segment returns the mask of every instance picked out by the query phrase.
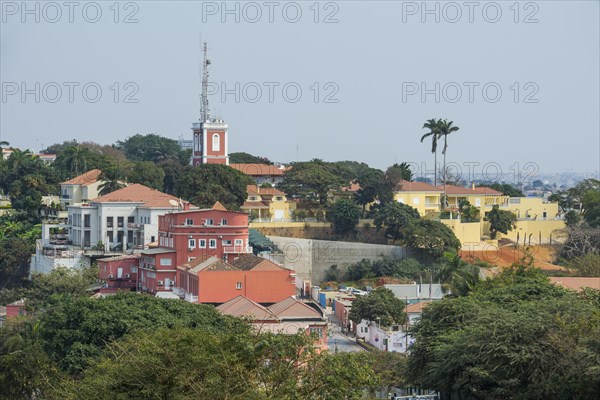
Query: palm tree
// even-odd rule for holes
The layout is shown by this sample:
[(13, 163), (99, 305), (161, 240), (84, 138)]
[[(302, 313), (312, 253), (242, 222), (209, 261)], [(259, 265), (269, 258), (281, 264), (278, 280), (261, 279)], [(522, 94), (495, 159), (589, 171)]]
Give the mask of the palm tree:
[(62, 155), (64, 159), (65, 166), (72, 176), (77, 176), (86, 171), (87, 169), (87, 149), (79, 146), (68, 146), (64, 151)]
[[(438, 135), (441, 139), (442, 135), (444, 139), (444, 147), (442, 152), (443, 156), (443, 173), (444, 195), (444, 199), (446, 199), (446, 173), (447, 175), (446, 166), (446, 153), (448, 145), (447, 144), (447, 136), (453, 132), (458, 131), (460, 128), (456, 126), (453, 126), (453, 121), (448, 122), (444, 119), (443, 121), (441, 120), (438, 121)], [(446, 204), (443, 204), (444, 209)]]
[(439, 136), (439, 124), (441, 120), (436, 121), (435, 119), (430, 119), (423, 125), (423, 129), (430, 129), (430, 132), (424, 134), (421, 138), (421, 143), (426, 138), (431, 136), (432, 142), (432, 149), (431, 151), (434, 155), (434, 185), (437, 185), (437, 143)]
[(104, 195), (120, 189), (126, 186), (123, 180), (125, 174), (121, 165), (118, 161), (117, 163), (112, 165), (107, 168), (100, 174), (99, 179), (104, 182), (98, 187), (100, 195)]

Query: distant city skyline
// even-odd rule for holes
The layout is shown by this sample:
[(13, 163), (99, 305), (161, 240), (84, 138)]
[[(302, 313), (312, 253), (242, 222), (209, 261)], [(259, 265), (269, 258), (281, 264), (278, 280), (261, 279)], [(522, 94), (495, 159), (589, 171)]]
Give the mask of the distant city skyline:
[(447, 161), (465, 168), (499, 167), (505, 174), (514, 171), (544, 173), (572, 172), (597, 174), (600, 169), (600, 56), (599, 3), (594, 1), (545, 1), (518, 3), (476, 2), (471, 10), (462, 3), (426, 2), (374, 2), (356, 1), (326, 2), (275, 2), (272, 10), (260, 3), (228, 2), (225, 9), (222, 2), (180, 2), (143, 1), (114, 4), (82, 2), (72, 11), (60, 4), (54, 10), (39, 2), (29, 2), (25, 11), (21, 2), (2, 2), (0, 32), (0, 80), (3, 86), (0, 107), (0, 138), (14, 146), (36, 150), (71, 139), (109, 144), (136, 134), (154, 133), (174, 139), (192, 139), (191, 124), (199, 119), (201, 41), (208, 42), (211, 65), (210, 114), (221, 117), (229, 124), (229, 152), (243, 151), (285, 163), (320, 158), (327, 161), (354, 160), (382, 169), (396, 162), (424, 163), (427, 170), (433, 163), (430, 142), (419, 143), (424, 121), (433, 117), (453, 120), (461, 129), (449, 137)]

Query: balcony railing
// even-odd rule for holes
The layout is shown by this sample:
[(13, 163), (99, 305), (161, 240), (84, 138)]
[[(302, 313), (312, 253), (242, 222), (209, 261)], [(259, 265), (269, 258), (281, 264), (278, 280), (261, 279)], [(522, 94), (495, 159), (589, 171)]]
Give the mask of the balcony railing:
[(224, 246), (223, 249), (224, 253), (252, 253), (252, 247), (250, 246), (238, 245), (235, 245), (231, 246)]

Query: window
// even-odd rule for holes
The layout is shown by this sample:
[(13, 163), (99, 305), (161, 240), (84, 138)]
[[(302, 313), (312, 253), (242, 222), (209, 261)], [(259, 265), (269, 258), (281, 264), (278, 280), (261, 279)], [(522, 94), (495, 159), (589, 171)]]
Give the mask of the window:
[(160, 261), (160, 265), (163, 266), (171, 266), (172, 264), (172, 260), (169, 258), (161, 258)]
[(281, 196), (276, 196), (276, 201), (282, 201), (283, 199), (283, 197)]
[(134, 223), (135, 221), (135, 217), (131, 216), (129, 216), (127, 220), (129, 224), (130, 223)]
[(217, 243), (216, 239), (210, 239), (209, 242), (209, 248), (214, 249), (217, 247)]
[(196, 257), (188, 257), (187, 261), (190, 262), (196, 259)]
[(221, 225), (225, 226), (229, 224), (228, 223), (227, 219), (222, 219), (221, 221)]
[(84, 215), (84, 227), (90, 227), (91, 222), (91, 218), (89, 217), (92, 217), (88, 214), (86, 215)]
[(118, 217), (117, 219), (117, 223), (118, 227), (123, 227), (124, 221), (124, 217)]
[(256, 201), (257, 199), (257, 197), (255, 196), (250, 196), (249, 199), (251, 201)]
[(480, 207), (481, 205), (481, 200), (480, 198), (476, 198), (475, 201), (475, 205), (476, 207)]
[(194, 239), (189, 239), (188, 242), (188, 248), (192, 249), (195, 248), (196, 244), (196, 240)]
[(309, 330), (310, 334), (313, 334), (318, 336), (322, 336), (322, 328), (318, 327), (310, 327)]
[(113, 231), (111, 230), (112, 231), (107, 231), (108, 242), (113, 242)]
[(413, 200), (413, 204), (416, 205), (420, 204), (419, 203), (419, 200), (421, 199), (418, 198), (414, 198)]
[(237, 282), (236, 284), (236, 288), (237, 290), (241, 290), (242, 288), (242, 282)]
[(212, 151), (220, 151), (220, 138), (219, 134), (213, 134), (212, 139)]
[(194, 223), (193, 219), (186, 219), (185, 224), (186, 225), (194, 225)]
[(108, 228), (112, 228), (113, 226), (113, 217), (111, 216), (112, 217), (108, 217), (106, 218), (107, 226)]
[(223, 245), (228, 246), (230, 246), (232, 243), (232, 241), (230, 240), (223, 240)]
[(236, 246), (240, 246), (243, 245), (243, 239), (235, 239), (235, 244)]
[(198, 247), (201, 248), (206, 248), (206, 240), (204, 239), (199, 239), (198, 243)]
[(206, 219), (205, 221), (205, 225), (210, 226), (212, 226), (214, 223), (213, 219)]

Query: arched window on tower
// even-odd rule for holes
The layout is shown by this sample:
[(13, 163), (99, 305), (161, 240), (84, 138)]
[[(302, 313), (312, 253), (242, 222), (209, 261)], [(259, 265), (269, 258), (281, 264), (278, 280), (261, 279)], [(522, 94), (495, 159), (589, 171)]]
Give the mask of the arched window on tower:
[(220, 137), (218, 134), (214, 134), (212, 138), (212, 151), (220, 151)]

